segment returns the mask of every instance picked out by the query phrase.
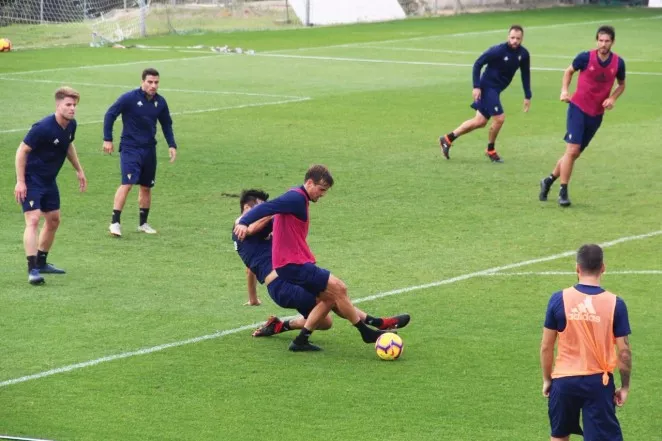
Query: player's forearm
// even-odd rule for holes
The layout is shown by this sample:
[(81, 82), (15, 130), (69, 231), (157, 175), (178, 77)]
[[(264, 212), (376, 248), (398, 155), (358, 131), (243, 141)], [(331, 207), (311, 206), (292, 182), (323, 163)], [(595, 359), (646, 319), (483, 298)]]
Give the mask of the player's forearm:
[(20, 146), (16, 153), (15, 164), (16, 176), (17, 182), (25, 182), (25, 173), (27, 161), (27, 153)]
[(246, 268), (247, 282), (247, 288), (249, 299), (253, 300), (257, 300), (257, 279), (254, 273), (249, 269), (251, 268)]
[(79, 160), (75, 146), (74, 147), (73, 142), (69, 147), (67, 153), (67, 158), (77, 172), (81, 172), (82, 171), (82, 167), (79, 161)]
[(570, 69), (566, 69), (563, 76), (562, 81), (562, 86), (561, 91), (567, 93), (572, 79), (572, 77), (574, 72)]
[(263, 229), (272, 220), (273, 216), (268, 216), (250, 224), (247, 231), (247, 235), (251, 235), (255, 234)]
[(521, 70), (521, 75), (525, 98), (530, 100), (532, 98), (531, 83), (530, 71), (529, 67), (526, 67)]
[(169, 147), (172, 148), (177, 148), (177, 145), (174, 138), (174, 135), (171, 123), (170, 125), (162, 125), (162, 131), (167, 142)]
[(113, 126), (115, 121), (121, 112), (121, 103), (118, 99), (108, 110), (104, 116), (103, 131), (104, 141), (113, 141)]
[(618, 358), (618, 367), (621, 379), (621, 387), (624, 388), (629, 389), (630, 385), (630, 381), (632, 366), (632, 357), (631, 350), (628, 348), (619, 351)]
[(542, 377), (544, 381), (551, 380), (553, 365), (554, 351), (553, 347), (550, 348), (545, 346), (541, 346), (540, 355), (540, 360), (542, 372)]
[(618, 99), (623, 93), (625, 89), (625, 83), (621, 83), (623, 84), (619, 84), (612, 94), (611, 97), (614, 101)]

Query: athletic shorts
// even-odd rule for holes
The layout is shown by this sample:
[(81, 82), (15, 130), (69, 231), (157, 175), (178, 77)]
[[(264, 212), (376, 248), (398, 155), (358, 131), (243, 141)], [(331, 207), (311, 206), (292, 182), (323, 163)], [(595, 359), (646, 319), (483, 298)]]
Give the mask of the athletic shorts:
[(270, 283), (267, 287), (268, 292), (273, 301), (280, 307), (290, 309), (296, 309), (306, 319), (317, 303), (317, 296), (307, 291), (302, 287), (288, 282), (279, 277)]
[(478, 111), (488, 120), (493, 116), (502, 115), (504, 111), (500, 101), (500, 93), (498, 90), (489, 88), (481, 89), (481, 98), (477, 101), (471, 104), (472, 108)]
[[(602, 384), (602, 374), (567, 377), (553, 379), (548, 404), (548, 412), (551, 429), (551, 436), (561, 438), (574, 434), (583, 435), (585, 441), (622, 441), (623, 437), (613, 401), (615, 390), (613, 375), (610, 374), (609, 384), (606, 386)], [(580, 425), (580, 414), (581, 412), (583, 431)]]
[(40, 186), (29, 183), (27, 183), (27, 195), (22, 204), (22, 208), (24, 213), (29, 211), (38, 210), (45, 212), (55, 211), (60, 209), (60, 197), (57, 185), (53, 183), (50, 185)]
[(157, 164), (156, 149), (151, 147), (141, 148), (130, 148), (122, 147), (120, 151), (121, 184), (125, 185), (129, 184), (133, 185), (137, 184), (146, 187), (153, 187), (155, 183), (156, 170)]
[(570, 103), (568, 107), (567, 116), (567, 131), (564, 139), (567, 143), (580, 145), (580, 151), (582, 151), (587, 147), (599, 128), (603, 119), (603, 115), (591, 116), (587, 114), (574, 104)]
[(328, 270), (319, 267), (312, 263), (307, 263), (303, 264), (289, 264), (276, 269), (278, 276), (284, 280), (293, 284), (301, 287), (305, 290), (317, 296), (326, 289), (330, 275)]

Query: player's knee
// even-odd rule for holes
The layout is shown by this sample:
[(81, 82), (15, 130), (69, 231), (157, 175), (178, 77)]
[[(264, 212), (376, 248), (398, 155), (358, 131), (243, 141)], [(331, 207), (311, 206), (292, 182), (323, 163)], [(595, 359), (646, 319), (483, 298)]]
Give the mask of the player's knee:
[(341, 280), (337, 278), (333, 277), (333, 289), (332, 291), (335, 298), (346, 297), (347, 295), (347, 287), (345, 283)]
[(566, 153), (570, 158), (577, 159), (581, 154), (581, 149), (579, 145), (572, 144), (567, 146)]
[(58, 213), (57, 215), (53, 215), (46, 217), (45, 222), (46, 226), (51, 229), (56, 229), (60, 226), (61, 219)]
[(497, 115), (493, 117), (493, 123), (495, 126), (499, 126), (499, 127), (504, 124), (505, 120), (505, 114), (500, 114), (502, 115)]
[(30, 215), (25, 216), (26, 229), (30, 229), (37, 230), (39, 225), (40, 217), (38, 213), (30, 212)]
[(317, 328), (319, 330), (330, 330), (333, 324), (332, 317), (328, 314), (319, 324)]
[(474, 118), (474, 126), (477, 128), (482, 128), (486, 126), (488, 121), (486, 118), (481, 115)]

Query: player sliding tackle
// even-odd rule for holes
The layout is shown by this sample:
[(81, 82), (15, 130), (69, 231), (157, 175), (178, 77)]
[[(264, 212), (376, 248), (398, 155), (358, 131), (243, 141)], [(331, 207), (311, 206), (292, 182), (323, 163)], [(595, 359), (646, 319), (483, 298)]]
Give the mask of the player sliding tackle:
[[(311, 310), (299, 334), (290, 345), (291, 351), (315, 351), (321, 349), (309, 343), (309, 338), (318, 324), (322, 324), (332, 309), (355, 326), (366, 343), (373, 343), (383, 331), (370, 328), (366, 323), (369, 317), (365, 316), (353, 306), (347, 294), (347, 288), (344, 282), (325, 269), (315, 265), (316, 261), (307, 243), (309, 224), (308, 210), (310, 201), (317, 202), (331, 187), (334, 181), (328, 169), (322, 165), (313, 165), (306, 173), (303, 185), (292, 189), (272, 201), (261, 203), (246, 212), (237, 222), (234, 228), (235, 242), (243, 242), (251, 232), (249, 226), (262, 219), (273, 215), (272, 250), (272, 265), (273, 271), (263, 277), (268, 287), (277, 279), (281, 279), (279, 283), (286, 282), (316, 296), (316, 306)], [(396, 324), (400, 328), (408, 323), (410, 316), (401, 316)]]

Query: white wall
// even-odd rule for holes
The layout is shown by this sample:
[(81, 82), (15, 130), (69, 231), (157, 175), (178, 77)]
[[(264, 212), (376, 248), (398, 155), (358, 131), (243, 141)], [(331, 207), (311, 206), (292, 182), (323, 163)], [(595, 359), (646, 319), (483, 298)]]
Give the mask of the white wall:
[(307, 16), (306, 7), (309, 1), (309, 20), (308, 24), (315, 25), (323, 25), (364, 22), (385, 21), (405, 18), (406, 15), (397, 0), (290, 0), (289, 2), (302, 23), (306, 23)]

